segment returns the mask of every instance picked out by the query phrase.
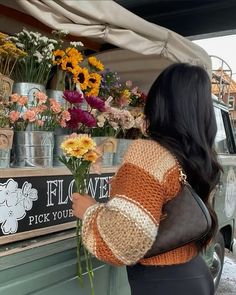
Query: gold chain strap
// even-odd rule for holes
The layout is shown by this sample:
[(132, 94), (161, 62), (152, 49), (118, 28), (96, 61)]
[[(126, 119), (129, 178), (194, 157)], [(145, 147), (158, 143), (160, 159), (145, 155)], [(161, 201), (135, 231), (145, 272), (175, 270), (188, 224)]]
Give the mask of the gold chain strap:
[(179, 172), (179, 181), (184, 184), (188, 183), (187, 182), (187, 176), (184, 172), (178, 160), (174, 154), (175, 161), (176, 161)]

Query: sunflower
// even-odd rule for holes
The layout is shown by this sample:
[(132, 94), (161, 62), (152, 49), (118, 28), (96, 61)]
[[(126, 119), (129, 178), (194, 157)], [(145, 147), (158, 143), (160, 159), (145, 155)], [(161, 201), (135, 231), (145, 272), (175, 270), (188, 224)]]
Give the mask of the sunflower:
[(73, 57), (77, 59), (77, 63), (79, 63), (83, 61), (83, 56), (77, 49), (72, 47), (68, 47), (65, 51), (67, 52), (65, 53), (69, 56), (67, 57)]
[(79, 83), (80, 85), (81, 90), (85, 90), (88, 86), (89, 78), (89, 73), (87, 69), (88, 68), (82, 68), (78, 66), (73, 71), (73, 82), (75, 83)]
[(89, 64), (95, 68), (100, 71), (103, 71), (104, 69), (104, 65), (95, 57), (89, 57), (88, 60)]
[(77, 65), (77, 63), (75, 59), (76, 58), (65, 56), (62, 60), (61, 64), (62, 70), (70, 72), (73, 72), (74, 69)]
[(62, 59), (65, 55), (65, 52), (62, 50), (58, 50), (60, 49), (53, 51), (54, 60), (53, 63), (55, 65), (60, 65), (62, 61)]
[(88, 87), (89, 86), (91, 88), (99, 88), (101, 83), (101, 75), (100, 75), (97, 73), (91, 73), (89, 79)]
[(88, 91), (86, 91), (86, 95), (89, 96), (98, 96), (99, 92), (99, 88), (93, 87), (95, 88), (92, 88)]

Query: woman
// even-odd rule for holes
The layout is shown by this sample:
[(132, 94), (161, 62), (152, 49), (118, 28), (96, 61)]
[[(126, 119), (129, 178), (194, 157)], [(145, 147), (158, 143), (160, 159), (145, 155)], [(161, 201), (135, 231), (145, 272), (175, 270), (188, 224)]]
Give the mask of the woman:
[(154, 294), (167, 295), (214, 295), (213, 280), (205, 263), (199, 254), (214, 236), (217, 229), (217, 220), (214, 211), (210, 209), (212, 219), (212, 228), (206, 239), (196, 243), (191, 243), (171, 251), (149, 258), (144, 258), (145, 254), (152, 245), (158, 232), (158, 225), (160, 221), (163, 204), (177, 195), (181, 186), (179, 178), (180, 174), (178, 162), (186, 174), (188, 181), (209, 208), (209, 195), (219, 180), (221, 170), (212, 147), (217, 130), (211, 96), (211, 82), (205, 70), (200, 67), (181, 63), (170, 66), (161, 73), (150, 89), (144, 111), (147, 125), (148, 140), (136, 140), (127, 151), (123, 163), (117, 172), (112, 182), (111, 189), (111, 198), (107, 204), (98, 204), (91, 197), (73, 194), (73, 208), (75, 216), (83, 219), (83, 240), (88, 250), (99, 259), (114, 265), (127, 265), (128, 277), (132, 295)]

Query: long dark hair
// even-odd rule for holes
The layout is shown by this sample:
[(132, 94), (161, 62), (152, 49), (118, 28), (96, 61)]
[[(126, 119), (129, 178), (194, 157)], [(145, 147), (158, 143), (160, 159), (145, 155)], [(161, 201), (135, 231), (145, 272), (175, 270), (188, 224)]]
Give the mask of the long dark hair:
[(209, 209), (212, 219), (212, 227), (210, 232), (207, 237), (198, 243), (199, 248), (203, 249), (214, 236), (217, 230), (217, 217), (209, 201), (210, 192), (214, 189), (220, 178), (221, 167), (217, 160), (213, 145), (217, 129), (211, 94), (211, 84), (210, 79), (206, 71), (202, 67), (182, 63), (178, 63), (170, 66), (161, 73), (152, 85), (148, 94), (144, 112), (147, 122), (147, 133), (149, 137), (155, 140), (168, 149), (171, 153), (175, 155), (186, 173), (188, 181), (202, 199)]

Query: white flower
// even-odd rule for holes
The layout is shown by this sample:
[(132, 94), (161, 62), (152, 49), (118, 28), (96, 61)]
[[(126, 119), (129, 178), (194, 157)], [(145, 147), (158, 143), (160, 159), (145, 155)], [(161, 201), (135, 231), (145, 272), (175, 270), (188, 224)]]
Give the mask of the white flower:
[(84, 47), (84, 44), (82, 42), (78, 41), (79, 42), (70, 42), (70, 45), (74, 47)]
[(99, 115), (98, 117), (97, 115), (97, 123), (98, 127), (104, 127), (104, 124), (106, 120), (104, 116), (103, 115)]
[(27, 211), (32, 209), (33, 201), (36, 201), (38, 198), (38, 194), (37, 190), (32, 188), (32, 184), (25, 181), (22, 187), (22, 191), (20, 197), (20, 202)]
[(26, 214), (26, 213), (22, 204), (18, 204), (14, 206), (0, 206), (0, 223), (2, 223), (1, 228), (4, 235), (9, 234), (16, 233), (18, 228), (18, 220), (20, 220), (24, 218)]
[(17, 192), (18, 184), (13, 179), (9, 179), (6, 183), (0, 185), (0, 204), (3, 204), (5, 201), (7, 206), (12, 206), (16, 205), (16, 204), (18, 200), (18, 190)]
[(16, 46), (19, 48), (24, 49), (25, 47), (25, 45), (19, 42), (16, 42)]
[(42, 54), (38, 51), (37, 51), (32, 55), (35, 56), (37, 58), (37, 62), (40, 63), (43, 59), (43, 58)]

